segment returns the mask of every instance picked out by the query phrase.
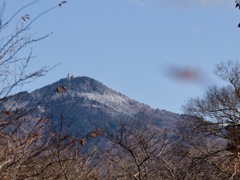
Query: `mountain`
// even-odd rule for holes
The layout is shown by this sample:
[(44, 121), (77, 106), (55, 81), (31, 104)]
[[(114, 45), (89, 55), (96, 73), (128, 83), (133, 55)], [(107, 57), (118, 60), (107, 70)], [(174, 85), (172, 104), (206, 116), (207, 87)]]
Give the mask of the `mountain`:
[[(56, 126), (60, 121), (64, 123), (64, 127), (71, 127), (70, 130), (73, 133), (86, 133), (96, 127), (113, 128), (117, 127), (117, 122), (123, 121), (139, 120), (152, 123), (157, 127), (171, 130), (175, 130), (179, 129), (179, 125), (187, 119), (187, 115), (181, 115), (166, 111), (167, 110), (154, 109), (147, 105), (139, 102), (111, 89), (99, 82), (89, 77), (68, 77), (36, 90), (30, 93), (26, 92), (21, 92), (6, 98), (4, 102), (0, 104), (0, 108), (3, 112), (5, 110), (19, 112), (19, 114), (27, 109), (32, 112), (31, 116), (37, 117), (44, 116), (53, 118)], [(29, 110), (34, 107), (34, 112)]]

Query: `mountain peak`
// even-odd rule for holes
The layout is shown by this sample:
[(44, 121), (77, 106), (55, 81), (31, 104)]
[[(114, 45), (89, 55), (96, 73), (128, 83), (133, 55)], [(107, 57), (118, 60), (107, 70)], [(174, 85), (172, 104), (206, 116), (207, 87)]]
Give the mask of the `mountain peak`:
[[(154, 121), (156, 125), (171, 128), (175, 127), (174, 123), (181, 117), (176, 114), (159, 110), (155, 110), (147, 105), (134, 100), (124, 95), (109, 88), (98, 81), (86, 76), (78, 77), (68, 76), (67, 78), (63, 78), (56, 82), (36, 90), (31, 93), (23, 92), (19, 94), (9, 97), (8, 101), (4, 102), (2, 105), (2, 109), (9, 109), (10, 106), (13, 110), (13, 103), (18, 106), (14, 109), (25, 108), (30, 103), (34, 105), (38, 105), (38, 110), (47, 114), (56, 113), (54, 114), (66, 113), (65, 115), (69, 117), (69, 122), (76, 122), (76, 127), (81, 127), (83, 123), (90, 128), (92, 123), (97, 124), (102, 122), (112, 124), (119, 120), (129, 120), (131, 119), (148, 120)], [(59, 87), (62, 91), (59, 92)], [(37, 111), (36, 116), (39, 114)], [(57, 115), (56, 118), (60, 118)]]
[(95, 92), (101, 94), (102, 94), (107, 91), (114, 91), (112, 90), (98, 81), (89, 77), (83, 76), (79, 77), (69, 76), (65, 78), (63, 78), (61, 79), (56, 82), (43, 87), (34, 91), (35, 93), (40, 91), (53, 92), (55, 91), (57, 87), (61, 86), (65, 86), (66, 87), (68, 91), (82, 92), (82, 93), (86, 92), (91, 93)]
[(89, 77), (83, 76), (80, 77), (70, 77), (64, 78), (55, 83), (57, 84), (55, 85), (62, 85), (67, 86), (68, 90), (72, 90), (80, 92), (86, 92), (91, 93), (96, 92), (100, 94), (102, 94), (105, 92), (110, 90), (109, 88), (98, 81)]

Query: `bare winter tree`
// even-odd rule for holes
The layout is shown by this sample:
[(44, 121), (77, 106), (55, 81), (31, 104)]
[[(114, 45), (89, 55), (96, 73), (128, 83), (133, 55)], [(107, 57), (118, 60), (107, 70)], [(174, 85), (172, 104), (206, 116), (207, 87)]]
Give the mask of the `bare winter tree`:
[(108, 143), (104, 149), (102, 153), (102, 157), (100, 165), (100, 177), (107, 179), (133, 179), (137, 180), (148, 179), (177, 179), (174, 169), (175, 165), (173, 161), (171, 161), (171, 155), (172, 155), (170, 150), (172, 145), (175, 141), (176, 136), (172, 136), (167, 130), (157, 128), (155, 126), (142, 121), (132, 121), (127, 123), (120, 123), (118, 129), (113, 132), (105, 132), (104, 136), (108, 139)]
[[(29, 103), (30, 109), (26, 105), (21, 109), (14, 111), (10, 111), (9, 114), (3, 114), (1, 118), (5, 118), (5, 121), (9, 123), (2, 127), (0, 131), (1, 138), (2, 140), (0, 146), (0, 161), (1, 175), (10, 179), (26, 179), (30, 178), (41, 179), (84, 179), (97, 177), (97, 173), (94, 168), (90, 168), (94, 165), (94, 160), (95, 154), (91, 147), (84, 149), (83, 148), (90, 140), (95, 138), (102, 133), (102, 129), (96, 129), (81, 137), (70, 134), (68, 128), (72, 128), (65, 122), (68, 122), (65, 111), (61, 111), (58, 115), (60, 119), (52, 118), (56, 115), (55, 112), (51, 113), (42, 113), (40, 109), (33, 110)], [(54, 91), (50, 97), (59, 98), (67, 92), (67, 90), (64, 92)], [(14, 100), (9, 97), (5, 99), (8, 102)]]
[(212, 136), (212, 139), (220, 138), (221, 141), (213, 147), (212, 144), (208, 144), (205, 149), (205, 151), (201, 150), (200, 157), (198, 153), (195, 157), (195, 160), (199, 160), (204, 159), (205, 162), (212, 163), (214, 164), (215, 168), (218, 172), (219, 177), (224, 178), (229, 178), (238, 179), (240, 176), (239, 172), (240, 168), (239, 154), (240, 150), (239, 132), (240, 122), (240, 87), (240, 65), (238, 61), (227, 61), (227, 62), (218, 64), (215, 70), (215, 74), (222, 80), (226, 83), (226, 87), (219, 88), (215, 86), (208, 89), (204, 98), (200, 99), (198, 98), (194, 99), (190, 99), (188, 103), (184, 108), (185, 112), (193, 116), (197, 119), (194, 125), (195, 133), (204, 135), (205, 139), (208, 135)]
[[(4, 16), (4, 12), (6, 7), (6, 1), (3, 1), (0, 12), (0, 34), (2, 35), (0, 41), (1, 45), (0, 46), (0, 79), (1, 89), (0, 94), (2, 98), (10, 94), (12, 90), (18, 86), (28, 82), (33, 79), (43, 75), (47, 72), (47, 68), (43, 67), (38, 70), (34, 72), (27, 72), (27, 70), (29, 63), (33, 57), (31, 49), (29, 53), (26, 57), (19, 56), (20, 53), (29, 49), (28, 47), (32, 44), (48, 37), (50, 33), (40, 37), (34, 37), (30, 31), (30, 29), (39, 18), (45, 14), (53, 9), (53, 8), (47, 10), (32, 19), (29, 14), (22, 14), (22, 11), (34, 4), (40, 0), (37, 0), (21, 8), (10, 17), (8, 19)], [(14, 29), (10, 29), (13, 25)]]
[[(103, 130), (96, 129), (88, 135), (77, 137), (67, 133), (68, 131), (63, 128), (66, 120), (65, 112), (61, 111), (59, 117), (60, 117), (58, 125), (54, 124), (53, 118), (53, 114), (45, 114), (40, 107), (48, 107), (47, 103), (54, 96), (61, 96), (68, 91), (65, 86), (59, 86), (55, 91), (50, 91), (38, 102), (33, 102), (33, 99), (27, 95), (27, 93), (21, 92), (16, 96), (8, 96), (18, 91), (17, 87), (21, 87), (26, 83), (28, 83), (37, 78), (46, 74), (50, 69), (45, 66), (33, 72), (28, 72), (29, 63), (34, 57), (31, 49), (31, 45), (48, 37), (52, 33), (37, 37), (31, 33), (31, 29), (38, 20), (44, 15), (58, 7), (62, 7), (67, 1), (63, 1), (37, 15), (36, 17), (32, 17), (31, 14), (22, 14), (23, 10), (29, 8), (41, 0), (36, 0), (29, 4), (21, 8), (8, 18), (4, 16), (7, 1), (3, 0), (0, 10), (0, 84), (1, 88), (0, 93), (0, 136), (1, 140), (0, 145), (0, 178), (5, 179), (85, 179), (92, 179), (97, 177), (97, 173), (94, 169), (89, 167), (94, 165), (92, 159), (94, 156), (94, 152), (89, 150), (87, 154), (83, 154), (82, 147), (92, 138), (96, 138)], [(29, 54), (24, 57), (23, 56), (28, 49)], [(24, 100), (24, 104), (20, 103)]]

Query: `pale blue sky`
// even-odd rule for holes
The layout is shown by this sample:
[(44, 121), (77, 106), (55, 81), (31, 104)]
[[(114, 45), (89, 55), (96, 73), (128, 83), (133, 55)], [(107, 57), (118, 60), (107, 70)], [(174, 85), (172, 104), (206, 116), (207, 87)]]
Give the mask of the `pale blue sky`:
[[(49, 13), (36, 23), (33, 29), (39, 36), (49, 32), (53, 32), (52, 36), (45, 40), (33, 45), (33, 52), (38, 56), (32, 64), (32, 68), (37, 68), (41, 66), (53, 66), (62, 63), (46, 75), (26, 87), (29, 91), (54, 82), (67, 76), (67, 72), (78, 76), (89, 76), (101, 82), (109, 87), (134, 99), (147, 104), (154, 108), (164, 109), (181, 114), (181, 107), (191, 97), (201, 97), (206, 89), (207, 85), (221, 84), (214, 78), (213, 71), (214, 65), (222, 61), (239, 59), (239, 46), (240, 28), (236, 27), (240, 19), (240, 11), (234, 8), (234, 0), (70, 0), (64, 6)], [(170, 78), (165, 74), (170, 66), (199, 68), (205, 79), (204, 82), (180, 82)], [(21, 15), (30, 14), (31, 19), (38, 13), (61, 1), (55, 0), (42, 0), (41, 2), (23, 11)], [(20, 1), (7, 0), (6, 16), (29, 1)]]

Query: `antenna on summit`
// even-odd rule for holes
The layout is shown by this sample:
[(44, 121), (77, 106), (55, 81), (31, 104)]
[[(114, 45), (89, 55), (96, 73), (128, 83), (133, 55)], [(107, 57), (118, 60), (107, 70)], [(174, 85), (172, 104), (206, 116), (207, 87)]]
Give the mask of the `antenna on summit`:
[(71, 80), (74, 79), (74, 75), (69, 73), (68, 72), (67, 79), (67, 80)]

